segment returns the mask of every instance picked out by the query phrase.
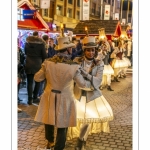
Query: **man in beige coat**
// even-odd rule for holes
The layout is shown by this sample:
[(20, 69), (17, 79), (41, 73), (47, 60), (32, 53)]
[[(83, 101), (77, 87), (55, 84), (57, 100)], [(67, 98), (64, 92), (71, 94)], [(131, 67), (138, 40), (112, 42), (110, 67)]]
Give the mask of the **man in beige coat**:
[[(35, 74), (34, 79), (35, 81), (40, 82), (45, 79), (46, 79), (47, 83), (44, 92), (41, 97), (40, 103), (35, 117), (35, 121), (41, 122), (45, 124), (45, 134), (46, 138), (48, 141), (47, 148), (49, 148), (54, 147), (54, 150), (63, 150), (65, 146), (66, 138), (67, 131), (68, 127), (75, 127), (76, 125), (76, 108), (75, 99), (73, 91), (74, 87), (74, 81), (75, 81), (77, 85), (81, 88), (88, 90), (92, 90), (94, 89), (91, 84), (90, 81), (86, 81), (83, 77), (80, 72), (80, 66), (75, 63), (71, 60), (71, 54), (70, 56), (72, 49), (70, 48), (76, 46), (70, 41), (68, 37), (60, 37), (58, 40), (58, 46), (55, 47), (55, 49), (58, 53), (54, 56), (51, 58), (46, 59), (43, 63), (41, 69)], [(54, 145), (54, 126), (57, 127), (57, 134), (56, 138), (55, 147)]]

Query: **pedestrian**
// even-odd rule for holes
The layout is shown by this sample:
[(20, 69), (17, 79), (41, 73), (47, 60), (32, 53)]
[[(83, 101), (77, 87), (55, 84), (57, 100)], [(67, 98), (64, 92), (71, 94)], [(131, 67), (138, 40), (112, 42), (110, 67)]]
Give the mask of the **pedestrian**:
[[(44, 80), (40, 82), (40, 85), (38, 95), (39, 100), (40, 98), (40, 97), (42, 94), (43, 93), (46, 82), (45, 80)], [(49, 40), (49, 36), (45, 34), (45, 35), (42, 36), (43, 41), (44, 39), (45, 45), (45, 50), (48, 56), (48, 48)]]
[[(36, 115), (34, 120), (38, 122), (41, 122), (45, 124), (45, 137), (48, 141), (47, 145), (47, 149), (54, 147), (54, 150), (63, 150), (65, 146), (66, 138), (67, 131), (68, 127), (72, 127), (76, 126), (76, 108), (74, 96), (73, 91), (74, 87), (74, 81), (78, 86), (82, 88), (86, 88), (90, 90), (92, 87), (90, 81), (86, 81), (81, 74), (79, 68), (80, 66), (72, 61), (70, 53), (75, 44), (74, 44), (70, 42), (68, 37), (62, 37), (58, 38), (58, 44), (55, 48), (56, 52), (58, 53), (51, 58), (46, 59), (43, 63), (41, 69), (35, 74), (34, 79), (35, 81), (40, 82), (45, 79), (46, 79), (47, 82), (46, 87), (43, 94), (42, 94), (41, 98)], [(57, 132), (55, 145), (54, 142), (54, 127), (57, 127)]]
[[(40, 84), (40, 82), (36, 82), (35, 80), (35, 85), (34, 82), (34, 74), (40, 70), (42, 62), (47, 58), (47, 57), (45, 49), (45, 45), (44, 41), (40, 38), (38, 37), (38, 33), (36, 30), (34, 33), (33, 31), (33, 36), (29, 36), (26, 38), (25, 49), (24, 49), (26, 57), (25, 70), (27, 77), (27, 86), (28, 98), (28, 102), (26, 102), (30, 105), (32, 105), (32, 102), (36, 103), (39, 102), (38, 95)], [(33, 90), (33, 85), (34, 85), (34, 89)]]
[(110, 65), (112, 60), (114, 60), (110, 57), (114, 49), (113, 45), (111, 40), (108, 40), (108, 42), (110, 46), (109, 58), (108, 62), (109, 62)]
[(127, 58), (128, 53), (127, 48), (127, 42), (124, 42), (123, 47), (124, 48), (123, 51), (122, 60), (124, 60), (127, 64), (122, 70), (121, 75), (120, 73), (120, 78), (126, 78), (127, 69), (131, 66), (131, 63), (128, 57)]
[(124, 51), (124, 47), (123, 45), (124, 41), (119, 41), (119, 43), (118, 47), (115, 47), (115, 48), (111, 55), (111, 58), (113, 58), (111, 65), (114, 70), (114, 80), (112, 81), (116, 82), (120, 82), (118, 79), (118, 78), (121, 74), (124, 68), (128, 67), (128, 63), (124, 60), (123, 59), (122, 60)]
[(82, 74), (88, 82), (89, 81), (90, 81), (94, 88), (93, 90), (85, 89), (80, 89), (76, 83), (74, 90), (76, 100), (77, 110), (77, 124), (76, 128), (71, 128), (68, 133), (69, 136), (72, 137), (79, 134), (77, 133), (80, 132), (78, 137), (77, 142), (75, 149), (76, 150), (80, 150), (85, 146), (86, 142), (87, 139), (90, 132), (95, 133), (103, 131), (104, 132), (109, 132), (109, 121), (113, 120), (113, 113), (111, 108), (109, 104), (102, 94), (99, 88), (101, 84), (103, 73), (104, 65), (103, 61), (96, 59), (97, 55), (97, 51), (96, 48), (97, 46), (94, 37), (85, 37), (83, 40), (83, 44), (82, 48), (84, 52), (84, 53), (83, 57), (75, 58), (77, 59), (73, 60), (81, 65), (81, 69)]
[(109, 50), (110, 50), (105, 43), (105, 41), (102, 41), (104, 42), (100, 45), (98, 54), (97, 59), (101, 59), (100, 60), (102, 59), (104, 63), (104, 67), (103, 76), (100, 88), (101, 90), (105, 87), (107, 86), (107, 90), (110, 91), (114, 91), (111, 87), (111, 76), (114, 75), (114, 71), (112, 67), (110, 66), (109, 61), (110, 56), (109, 54)]
[[(17, 52), (17, 59), (18, 57), (17, 61), (18, 59), (17, 64), (19, 68), (20, 60), (20, 55), (19, 51), (19, 47), (18, 45)], [(17, 83), (18, 85), (18, 96), (19, 94), (19, 86), (21, 81), (21, 77), (19, 75), (19, 71), (18, 73)], [(18, 110), (18, 113), (23, 111), (22, 110), (21, 108), (20, 110), (19, 106), (17, 110)], [(19, 95), (18, 97), (18, 101), (23, 101), (19, 99)]]
[(48, 52), (49, 40), (49, 36), (45, 34), (45, 35), (42, 36), (43, 41), (44, 39), (45, 45), (45, 49), (48, 56)]
[[(19, 96), (19, 91), (21, 87), (21, 84), (25, 83), (26, 75), (24, 69), (25, 54), (24, 53), (20, 47), (19, 42), (19, 38), (17, 39), (18, 49), (17, 47), (18, 52), (17, 50), (18, 60), (18, 78), (19, 76), (18, 81), (21, 81), (19, 82), (18, 83), (18, 94)], [(21, 100), (22, 101), (19, 97), (18, 95), (18, 104)]]
[(48, 54), (48, 58), (49, 58), (53, 57), (56, 53), (55, 49), (54, 49), (56, 45), (54, 43), (54, 39), (53, 38), (49, 38), (49, 43)]
[[(129, 37), (127, 45), (127, 57), (130, 61), (132, 63), (132, 44), (133, 46), (132, 41), (132, 37)], [(131, 64), (131, 65), (132, 65), (133, 64)]]
[(73, 40), (72, 41), (75, 45), (75, 46), (72, 50), (72, 57), (71, 58), (72, 60), (76, 58), (74, 57), (77, 57), (81, 55), (82, 54), (81, 50), (82, 52), (82, 49), (79, 49), (79, 44), (78, 40), (75, 39), (77, 38), (72, 38)]

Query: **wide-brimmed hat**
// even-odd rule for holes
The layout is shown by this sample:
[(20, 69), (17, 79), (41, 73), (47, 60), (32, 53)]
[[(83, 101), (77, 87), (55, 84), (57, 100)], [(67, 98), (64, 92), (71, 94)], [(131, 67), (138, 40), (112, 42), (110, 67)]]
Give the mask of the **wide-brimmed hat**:
[(89, 48), (97, 47), (96, 40), (95, 42), (95, 37), (89, 36), (87, 37), (85, 37), (82, 41), (82, 45), (83, 43), (82, 49)]
[(58, 50), (62, 50), (66, 48), (73, 47), (75, 47), (75, 44), (71, 42), (69, 36), (65, 37), (60, 37), (56, 40), (58, 40), (58, 45), (56, 46), (55, 47), (56, 52)]

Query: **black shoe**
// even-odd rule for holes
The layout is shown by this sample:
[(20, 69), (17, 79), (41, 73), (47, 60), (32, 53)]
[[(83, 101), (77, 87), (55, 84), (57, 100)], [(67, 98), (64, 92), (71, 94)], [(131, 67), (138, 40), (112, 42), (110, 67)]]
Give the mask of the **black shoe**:
[(116, 82), (120, 82), (117, 78), (116, 81)]
[(24, 101), (22, 100), (21, 100), (18, 96), (18, 101)]
[(111, 79), (111, 82), (115, 82), (114, 78), (112, 81)]
[(126, 78), (126, 75), (123, 75), (124, 78)]
[(112, 90), (110, 86), (108, 86), (107, 90), (111, 91), (115, 91), (113, 89)]
[(114, 79), (116, 82), (120, 82), (116, 76)]
[(86, 141), (81, 141), (78, 137), (77, 142), (77, 147), (76, 145), (75, 150), (82, 150), (83, 146), (85, 149)]
[(32, 105), (32, 101), (28, 101), (28, 105)]
[(119, 77), (118, 75), (118, 78), (122, 78), (121, 74)]
[(100, 86), (100, 90), (103, 90), (103, 86)]
[(40, 101), (40, 99), (38, 98), (34, 99), (33, 98), (33, 103), (39, 103)]

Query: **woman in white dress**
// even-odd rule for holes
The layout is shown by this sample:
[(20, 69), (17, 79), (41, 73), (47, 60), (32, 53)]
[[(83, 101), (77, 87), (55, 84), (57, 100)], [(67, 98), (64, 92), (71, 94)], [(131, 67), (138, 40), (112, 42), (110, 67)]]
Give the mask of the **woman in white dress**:
[(124, 45), (124, 49), (123, 53), (124, 51), (122, 59), (127, 63), (127, 66), (123, 68), (121, 75), (121, 78), (126, 78), (126, 74), (127, 70), (131, 65), (131, 63), (128, 57), (127, 45), (128, 47), (127, 43), (124, 43), (123, 47)]
[(85, 146), (86, 141), (88, 136), (90, 133), (109, 132), (109, 121), (113, 120), (113, 113), (111, 108), (109, 104), (102, 94), (99, 88), (102, 80), (104, 65), (103, 61), (96, 59), (97, 54), (95, 39), (94, 37), (85, 37), (83, 40), (83, 44), (84, 56), (80, 58), (75, 58), (77, 59), (73, 60), (81, 65), (81, 72), (85, 79), (90, 80), (93, 87), (93, 90), (80, 89), (75, 84), (74, 93), (77, 100), (76, 102), (77, 112), (77, 126), (72, 128), (68, 128), (68, 134), (70, 138), (77, 137), (78, 137), (77, 144), (75, 148), (75, 150), (81, 150), (83, 146)]
[(103, 76), (100, 88), (101, 90), (105, 87), (107, 86), (107, 90), (111, 91), (115, 91), (111, 88), (111, 76), (114, 75), (114, 71), (112, 67), (110, 66), (109, 61), (110, 56), (109, 53), (110, 50), (106, 43), (107, 42), (103, 42), (99, 48), (98, 53), (97, 59), (103, 60), (104, 64)]
[(115, 47), (115, 48), (111, 55), (111, 58), (113, 58), (111, 65), (114, 70), (114, 81), (119, 82), (120, 82), (118, 79), (118, 78), (121, 74), (124, 69), (124, 68), (128, 67), (128, 62), (124, 59), (123, 59), (125, 48), (122, 42), (123, 41), (120, 41), (118, 47)]

